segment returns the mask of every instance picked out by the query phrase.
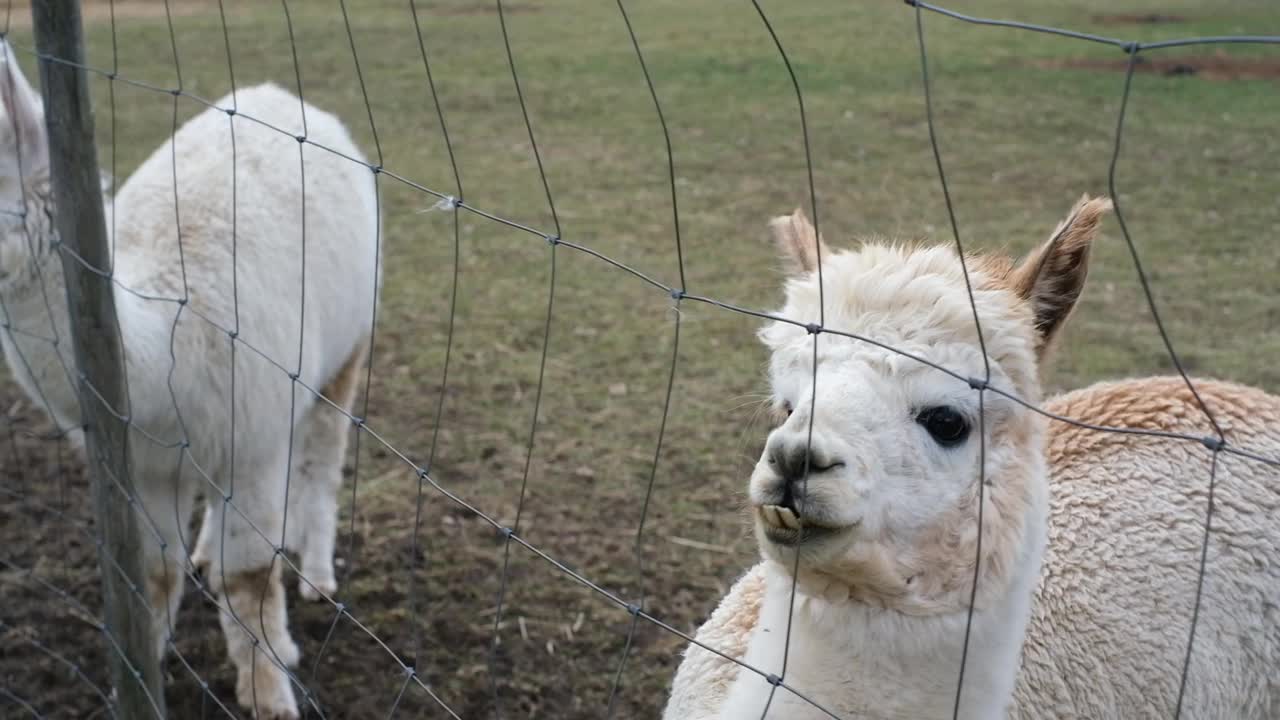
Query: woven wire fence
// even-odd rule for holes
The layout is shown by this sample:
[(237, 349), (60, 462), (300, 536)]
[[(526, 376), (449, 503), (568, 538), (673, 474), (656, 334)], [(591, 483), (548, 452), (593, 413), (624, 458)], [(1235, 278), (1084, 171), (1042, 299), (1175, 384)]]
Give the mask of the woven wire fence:
[[(430, 199), (438, 209), (451, 213), (455, 257), (444, 362), (438, 384), (440, 391), (434, 409), (433, 433), (421, 446), (398, 447), (387, 439), (385, 431), (368, 422), (368, 386), (379, 367), (372, 356), (364, 377), (363, 405), (352, 410), (300, 379), (298, 357), (270, 357), (238, 334), (237, 328), (224, 326), (186, 303), (190, 291), (185, 285), (187, 267), (183, 266), (184, 288), (172, 298), (147, 295), (120, 282), (113, 274), (114, 255), (102, 266), (89, 261), (90, 254), (77, 252), (65, 242), (58, 245), (64, 264), (79, 265), (87, 275), (111, 282), (117, 297), (128, 293), (150, 302), (172, 304), (177, 315), (190, 314), (221, 332), (234, 353), (251, 353), (274, 365), (282, 382), (291, 383), (295, 397), (302, 392), (345, 416), (354, 432), (355, 453), (354, 484), (360, 483), (360, 444), (377, 444), (417, 477), (412, 562), (416, 564), (424, 503), (430, 497), (441, 498), (492, 527), (501, 536), (501, 576), (492, 623), (490, 682), (491, 705), (494, 716), (503, 717), (504, 702), (495, 679), (498, 670), (493, 663), (507, 609), (511, 560), (514, 554), (527, 553), (588, 590), (598, 601), (629, 618), (625, 641), (615, 666), (598, 670), (610, 676), (611, 691), (600, 713), (606, 717), (618, 716), (618, 693), (625, 681), (637, 629), (645, 623), (693, 644), (699, 641), (650, 611), (645, 588), (644, 536), (656, 479), (662, 473), (663, 446), (679, 367), (682, 306), (700, 304), (759, 319), (787, 322), (806, 328), (814, 337), (814, 396), (820, 387), (817, 369), (817, 335), (839, 335), (896, 353), (969, 384), (981, 404), (988, 393), (996, 394), (1056, 420), (1101, 432), (1159, 436), (1204, 446), (1211, 454), (1203, 543), (1200, 551), (1199, 584), (1203, 579), (1214, 510), (1213, 498), (1219, 454), (1226, 453), (1251, 461), (1280, 467), (1280, 458), (1267, 457), (1230, 443), (1207, 405), (1200, 398), (1164, 328), (1140, 257), (1127, 225), (1119, 200), (1116, 167), (1122, 152), (1126, 113), (1134, 71), (1145, 54), (1168, 48), (1209, 44), (1280, 44), (1280, 37), (1250, 36), (1200, 37), (1149, 43), (1142, 43), (1029, 24), (973, 17), (923, 2), (907, 2), (915, 16), (920, 67), (930, 141), (958, 259), (963, 268), (965, 253), (946, 178), (944, 158), (934, 117), (925, 18), (931, 13), (949, 20), (1020, 31), (1045, 33), (1112, 46), (1127, 57), (1108, 175), (1108, 193), (1116, 203), (1116, 214), (1152, 317), (1171, 360), (1203, 411), (1204, 434), (1183, 434), (1133, 428), (1099, 426), (1052, 414), (992, 383), (989, 365), (984, 377), (970, 377), (875, 339), (824, 325), (824, 320), (809, 324), (700, 294), (686, 281), (675, 157), (661, 98), (661, 80), (652, 76), (646, 61), (643, 38), (634, 30), (624, 2), (617, 0), (618, 21), (625, 25), (637, 63), (643, 74), (657, 120), (663, 133), (670, 188), (671, 236), (678, 264), (672, 276), (661, 278), (641, 271), (562, 234), (556, 199), (544, 165), (547, 160), (539, 149), (537, 127), (530, 117), (521, 85), (520, 58), (512, 50), (508, 25), (509, 10), (498, 0), (495, 9), (506, 53), (506, 60), (552, 224), (541, 229), (504, 217), (502, 208), (478, 207), (467, 200), (453, 146), (448, 135), (448, 109), (440, 100), (432, 72), (431, 49), (423, 39), (422, 24), (429, 15), (412, 0), (406, 4), (405, 22), (412, 22), (417, 34), (423, 80), (430, 91), (455, 183), (453, 188), (428, 187), (386, 165), (373, 108), (370, 104), (349, 13), (359, 12), (358, 5), (339, 2), (342, 24), (363, 99), (375, 146), (372, 160), (345, 157), (369, 171), (381, 196), (386, 183), (398, 183)], [(529, 541), (521, 530), (530, 481), (533, 452), (539, 438), (539, 408), (542, 401), (552, 323), (556, 315), (556, 259), (566, 252), (584, 254), (596, 260), (600, 272), (611, 272), (649, 286), (656, 293), (668, 296), (675, 312), (671, 313), (671, 358), (666, 377), (660, 426), (656, 437), (631, 558), (637, 569), (638, 591), (623, 594), (573, 568), (573, 558), (558, 557)], [(545, 244), (549, 279), (545, 299), (545, 317), (533, 409), (525, 445), (525, 458), (514, 516), (505, 519), (486, 507), (469, 502), (451, 488), (449, 478), (434, 471), (454, 343), (454, 329), (458, 298), (458, 249), (461, 243), (461, 217), (470, 216), (524, 233), (533, 242)], [(59, 586), (59, 570), (34, 565), (28, 548), (0, 549), (0, 566), (50, 603), (65, 606), (67, 612), (98, 630), (116, 672), (109, 683), (98, 668), (84, 668), (71, 659), (69, 649), (60, 645), (60, 634), (53, 628), (47, 635), (13, 634), (0, 606), (0, 634), (5, 635), (5, 643), (22, 643), (66, 670), (60, 681), (75, 683), (78, 692), (90, 692), (100, 703), (99, 715), (110, 717), (164, 717), (165, 701), (157, 669), (139, 664), (156, 662), (150, 650), (129, 645), (137, 641), (111, 622), (112, 610), (84, 606), (69, 587)], [(100, 548), (101, 570), (108, 584), (128, 597), (107, 595), (107, 603), (147, 605), (143, 579), (129, 569), (129, 559), (111, 555), (111, 545), (103, 536), (104, 517), (86, 524), (83, 508), (74, 507), (83, 500), (69, 495), (67, 490), (81, 471), (70, 436), (79, 428), (61, 428), (49, 434), (33, 431), (29, 417), (10, 412), (4, 417), (10, 460), (19, 468), (29, 454), (44, 458), (43, 478), (7, 474), (0, 490), (9, 511), (31, 513), (57, 526), (56, 541), (69, 549), (73, 546)], [(422, 691), (442, 717), (461, 717), (451, 699), (436, 692), (428, 678), (414, 664), (423, 654), (421, 631), (408, 639), (381, 636), (361, 619), (360, 609), (343, 603), (340, 594), (324, 598), (333, 616), (317, 656), (304, 662), (313, 669), (310, 673), (289, 668), (275, 649), (255, 653), (255, 662), (271, 663), (286, 672), (295, 689), (303, 714), (318, 717), (342, 717), (345, 709), (323, 706), (310, 684), (337, 628), (342, 625), (365, 635), (383, 650), (388, 668), (401, 677), (396, 694), (387, 698), (386, 716), (395, 717), (407, 692)], [(216, 105), (183, 85), (170, 9), (165, 3), (177, 80), (176, 86), (166, 87), (128, 77), (120, 72), (118, 62), (109, 67), (93, 67), (82, 61), (83, 50), (68, 57), (14, 44), (14, 49), (48, 67), (57, 66), (106, 78), (111, 89), (105, 115), (114, 132), (116, 117), (116, 85), (123, 84), (173, 99), (173, 132), (179, 129), (178, 101), (181, 97), (212, 108)], [(808, 207), (814, 226), (820, 230), (820, 205), (814, 182), (814, 168), (802, 85), (793, 69), (782, 38), (776, 32), (764, 7), (756, 0), (751, 0), (749, 11), (754, 12), (776, 46), (778, 61), (785, 67), (793, 87), (797, 114), (797, 131), (803, 143), (808, 182)], [(112, 459), (95, 453), (89, 466), (95, 482), (119, 507), (138, 508), (139, 542), (163, 542), (151, 515), (164, 509), (145, 507), (132, 492), (128, 476), (122, 477)], [(125, 425), (130, 424), (129, 406), (107, 401), (111, 394), (89, 381), (92, 373), (83, 368), (62, 367), (67, 381), (80, 388), (86, 414)], [(171, 637), (166, 649), (175, 656), (180, 672), (188, 674), (203, 692), (201, 717), (239, 717), (234, 700), (218, 693), (204, 678), (202, 668), (188, 660)], [(796, 695), (830, 717), (840, 717), (825, 707), (823, 697), (807, 695), (804, 688), (791, 685), (787, 676), (788, 658), (795, 651), (788, 642), (780, 673), (771, 674), (723, 653), (718, 647), (702, 647), (742, 667), (740, 671), (759, 674), (773, 685), (770, 702), (779, 690)], [(69, 341), (55, 328), (26, 327), (5, 308), (2, 329), (11, 338), (18, 336), (55, 345)], [(0, 678), (0, 692), (14, 716), (46, 717), (43, 711), (24, 697), (28, 688), (8, 685)], [(1180, 715), (1196, 637), (1200, 590), (1198, 585), (1195, 612), (1188, 620), (1186, 657), (1182, 667), (1178, 705), (1173, 716)], [(224, 493), (217, 479), (204, 474), (201, 480), (208, 497), (248, 520), (232, 493)], [(282, 540), (260, 533), (258, 540), (272, 547), (274, 561), (286, 565), (305, 580), (305, 576), (283, 548)], [(208, 579), (186, 567), (187, 582), (208, 599), (218, 612), (227, 613), (210, 588)], [(31, 492), (31, 484), (52, 480), (65, 490), (57, 503), (47, 503)], [(965, 653), (956, 660), (956, 697), (954, 715), (959, 716), (968, 656), (968, 631), (966, 627)], [(167, 444), (180, 459), (200, 470), (188, 448), (200, 428), (190, 428), (191, 435)], [(227, 32), (226, 9), (219, 3), (226, 49), (227, 79), (235, 90), (235, 65)], [(415, 616), (427, 611), (414, 588), (416, 574), (409, 572), (408, 611)], [(264, 123), (234, 107), (215, 107), (226, 114), (229, 122)], [(306, 99), (290, 23), (290, 41), (296, 69), (292, 91)], [(305, 135), (296, 135), (299, 146), (309, 145), (324, 151), (336, 152)], [(981, 492), (985, 483), (979, 482), (978, 512), (974, 520), (980, 529), (983, 522)], [(970, 597), (970, 620), (979, 577), (977, 562)], [(113, 58), (115, 54), (115, 5), (111, 2)], [(253, 632), (241, 617), (230, 618), (245, 633)], [(116, 327), (115, 336), (127, 348), (131, 340)], [(110, 163), (115, 164), (115, 132), (111, 133)], [(982, 342), (981, 319), (973, 306), (974, 322)], [(299, 162), (299, 183), (306, 183), (306, 165)], [(372, 317), (369, 334), (376, 338), (377, 318)], [(281, 7), (288, 21), (290, 4), (282, 0)], [(275, 131), (294, 138), (292, 131), (272, 126)], [(167, 441), (155, 437), (145, 439), (161, 445)], [(351, 499), (353, 515), (357, 496), (353, 488)], [(822, 285), (822, 264), (818, 265), (819, 289)], [(49, 405), (44, 398), (32, 398), (36, 404)], [(979, 438), (985, 436), (979, 413)], [(63, 292), (59, 287), (49, 287), (47, 293)], [(768, 714), (768, 706), (761, 708), (761, 718)], [(288, 453), (294, 452), (292, 434)], [(664, 699), (654, 699), (655, 710)], [(172, 631), (181, 636), (181, 624)], [(47, 107), (56, 103), (47, 97)], [(84, 429), (93, 435), (93, 425)], [(969, 269), (963, 270), (968, 284)], [(46, 305), (51, 317), (54, 307)], [(985, 468), (985, 447), (981, 460)], [(305, 213), (300, 225), (306, 227)]]

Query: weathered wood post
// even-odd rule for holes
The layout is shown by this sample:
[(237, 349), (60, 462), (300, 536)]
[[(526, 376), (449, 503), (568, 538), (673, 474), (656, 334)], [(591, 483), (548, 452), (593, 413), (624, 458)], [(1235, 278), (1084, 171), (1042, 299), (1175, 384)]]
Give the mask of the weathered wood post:
[(103, 617), (118, 714), (125, 719), (165, 717), (161, 671), (151, 633), (150, 615), (145, 602), (147, 583), (142, 566), (142, 544), (151, 540), (133, 509), (134, 495), (128, 460), (128, 399), (122, 348), (116, 320), (109, 241), (107, 235), (87, 79), (79, 0), (34, 0), (32, 9), (47, 130), (56, 227), (65, 250), (61, 254), (69, 306), (71, 334), (78, 373), (87, 462), (92, 480), (103, 584)]

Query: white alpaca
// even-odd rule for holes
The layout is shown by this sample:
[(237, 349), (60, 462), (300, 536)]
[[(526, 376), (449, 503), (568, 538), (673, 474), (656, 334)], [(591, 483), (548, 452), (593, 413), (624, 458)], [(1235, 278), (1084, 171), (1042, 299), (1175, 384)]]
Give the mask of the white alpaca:
[[(115, 295), (128, 379), (132, 476), (144, 512), (146, 593), (153, 610), (153, 636), (161, 652), (170, 636), (187, 565), (188, 523), (197, 493), (210, 498), (205, 537), (206, 580), (223, 605), (221, 619), (231, 660), (238, 670), (237, 699), (259, 717), (296, 718), (299, 710), (284, 666), (298, 662), (298, 651), (288, 632), (281, 566), (275, 549), (284, 539), (289, 436), (295, 429), (286, 545), (302, 550), (302, 568), (325, 593), (333, 589), (332, 557), (335, 502), (350, 422), (290, 379), (289, 372), (344, 407), (350, 405), (363, 363), (378, 286), (378, 216), (373, 175), (368, 168), (311, 145), (302, 145), (306, 199), (300, 183), (299, 142), (244, 115), (302, 135), (304, 111), (297, 96), (267, 83), (218, 100), (218, 107), (238, 106), (239, 116), (209, 108), (185, 124), (138, 168), (115, 197), (114, 212)], [(80, 424), (62, 272), (52, 220), (47, 144), (41, 105), (6, 44), (0, 86), (4, 112), (0, 122), (0, 202), (8, 212), (0, 217), (0, 291), (6, 332), (0, 333), (9, 367), (26, 392), (69, 431)], [(362, 155), (337, 117), (306, 105), (305, 131), (311, 140), (354, 158)], [(234, 347), (228, 331), (235, 328), (242, 343)], [(274, 366), (250, 347), (286, 368)], [(239, 623), (263, 641), (260, 646)], [(303, 230), (305, 203), (305, 287)]]
[[(812, 336), (804, 328), (775, 321), (760, 332), (772, 355), (769, 374), (780, 419), (749, 482), (755, 529), (764, 560), (738, 581), (697, 635), (698, 641), (771, 675), (840, 718), (952, 718), (977, 548), (979, 394), (969, 383), (868, 343), (827, 333), (819, 334), (815, 404)], [(985, 451), (981, 568), (958, 717), (967, 720), (1003, 718), (1172, 718), (1192, 615), (1212, 452), (1194, 441), (1105, 433), (1053, 422), (994, 392), (984, 396)], [(1207, 720), (1280, 718), (1280, 524), (1280, 470), (1225, 453), (1218, 456), (1214, 527), (1182, 717)], [(800, 211), (772, 222), (775, 237), (795, 266), (781, 317), (818, 322), (818, 253), (821, 248), (827, 327), (861, 335), (927, 359), (971, 379), (986, 373), (965, 282), (953, 249), (867, 245), (844, 253), (827, 250)], [(968, 263), (994, 385), (1036, 405), (1040, 398), (1039, 367), (1083, 288), (1091, 242), (1110, 201), (1084, 199), (1046, 243), (1021, 263), (977, 256)], [(1094, 386), (1047, 402), (1048, 411), (1102, 425), (1210, 436), (1210, 426), (1180, 379), (1155, 378)], [(675, 678), (665, 720), (762, 718), (774, 685), (760, 675), (692, 644)], [(1280, 398), (1237, 385), (1204, 381), (1196, 384), (1232, 444), (1280, 457)], [(784, 687), (776, 689), (766, 717), (789, 720), (830, 717)], [(785, 674), (782, 666), (797, 551), (800, 563)]]

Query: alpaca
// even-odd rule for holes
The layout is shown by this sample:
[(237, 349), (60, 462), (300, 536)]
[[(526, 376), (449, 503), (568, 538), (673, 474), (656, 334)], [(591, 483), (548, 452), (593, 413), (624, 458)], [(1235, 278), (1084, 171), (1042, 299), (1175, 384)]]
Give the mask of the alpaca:
[[(750, 479), (749, 498), (762, 561), (739, 579), (697, 634), (696, 640), (756, 669), (759, 674), (692, 644), (676, 674), (664, 720), (766, 718), (790, 720), (831, 717), (799, 694), (840, 718), (953, 718), (977, 552), (982, 554), (957, 718), (1122, 719), (1173, 716), (1195, 598), (1212, 450), (1181, 439), (1100, 432), (1045, 418), (994, 391), (980, 394), (970, 383), (869, 343), (825, 332), (814, 337), (804, 327), (773, 320), (759, 334), (771, 352), (770, 379), (779, 420)], [(1219, 452), (1213, 528), (1182, 718), (1280, 718), (1280, 610), (1280, 529), (1273, 520), (1280, 505), (1280, 469)], [(800, 212), (772, 221), (774, 237), (792, 266), (781, 317), (819, 322), (818, 264), (821, 260), (826, 326), (885, 343), (974, 379), (986, 374), (964, 276), (953, 249), (868, 245), (832, 253)], [(1085, 197), (1047, 242), (1018, 264), (1001, 257), (972, 257), (968, 263), (993, 386), (1040, 405), (1039, 369), (1083, 289), (1091, 244), (1110, 201)], [(1103, 383), (1047, 401), (1049, 412), (1097, 424), (1205, 436), (1212, 428), (1180, 377)], [(1238, 384), (1204, 381), (1195, 384), (1233, 445), (1280, 457), (1280, 399)], [(983, 514), (980, 546), (977, 519), (979, 497)]]
[[(297, 718), (299, 711), (286, 667), (296, 664), (300, 653), (289, 635), (278, 545), (301, 549), (304, 573), (315, 573), (324, 593), (332, 590), (333, 513), (350, 422), (289, 377), (326, 392), (341, 407), (350, 406), (363, 363), (380, 282), (377, 243), (380, 224), (374, 176), (368, 168), (244, 117), (300, 133), (350, 158), (363, 157), (340, 120), (272, 84), (262, 84), (227, 96), (186, 123), (139, 167), (106, 206), (114, 247), (115, 300), (126, 365), (132, 479), (138, 495), (153, 638), (160, 653), (172, 642), (173, 623), (189, 564), (187, 527), (198, 493), (210, 498), (203, 549), (207, 587), (218, 599), (228, 653), (237, 670), (237, 700), (259, 718)], [(27, 394), (70, 434), (80, 425), (58, 241), (54, 227), (43, 107), (6, 44), (0, 87), (4, 118), (0, 118), (0, 205), (0, 295), (5, 325), (0, 337), (10, 370)], [(295, 429), (292, 474), (288, 448)]]
[[(301, 442), (293, 455), (290, 477), (298, 479), (299, 485), (289, 493), (287, 513), (290, 519), (285, 529), (285, 547), (300, 554), (299, 595), (307, 600), (316, 601), (333, 596), (338, 586), (333, 563), (338, 517), (337, 495), (342, 483), (342, 464), (347, 452), (349, 420), (347, 416), (320, 401), (308, 413)], [(319, 392), (348, 414), (352, 412), (368, 349), (365, 345), (353, 352), (333, 380)], [(190, 562), (194, 568), (207, 571), (213, 539), (219, 531), (214, 507), (222, 498), (211, 498), (206, 507)]]

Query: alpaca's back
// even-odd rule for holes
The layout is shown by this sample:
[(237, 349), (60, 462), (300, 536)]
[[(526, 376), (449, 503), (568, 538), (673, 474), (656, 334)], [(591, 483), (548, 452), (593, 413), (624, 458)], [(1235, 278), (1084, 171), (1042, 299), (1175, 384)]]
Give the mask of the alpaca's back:
[[(1052, 474), (1049, 543), (1017, 691), (1019, 718), (1172, 718), (1192, 621), (1213, 453), (1204, 445), (1193, 441), (1096, 431), (1053, 422), (1048, 453)], [(1217, 457), (1213, 515), (1201, 604), (1183, 707), (1183, 718), (1280, 718), (1280, 690), (1276, 678), (1280, 646), (1280, 468), (1224, 452)], [(1213, 429), (1180, 378), (1100, 384), (1050, 401), (1048, 409), (1054, 413), (1100, 425), (1138, 428), (1213, 437)], [(1280, 457), (1280, 398), (1243, 386), (1208, 381), (1195, 384), (1232, 446), (1272, 458)]]
[[(307, 105), (305, 137), (328, 150), (297, 141), (304, 133), (302, 107), (297, 97), (270, 83), (245, 89), (215, 102), (218, 107), (238, 107), (235, 117), (211, 107), (193, 118), (144, 162), (122, 187), (114, 202), (117, 280), (132, 292), (117, 292), (126, 342), (136, 421), (154, 434), (173, 441), (181, 431), (166, 384), (158, 381), (169, 368), (169, 337), (175, 315), (181, 309), (174, 335), (174, 393), (183, 425), (197, 429), (207, 445), (198, 455), (215, 464), (225, 456), (231, 418), (231, 330), (243, 342), (235, 349), (236, 451), (250, 461), (259, 438), (268, 452), (312, 400), (308, 391), (298, 388), (293, 416), (290, 371), (314, 390), (323, 387), (370, 331), (376, 291), (378, 220), (373, 171), (356, 161), (364, 158), (337, 117)], [(139, 298), (135, 293), (166, 298), (188, 298), (187, 305)]]

